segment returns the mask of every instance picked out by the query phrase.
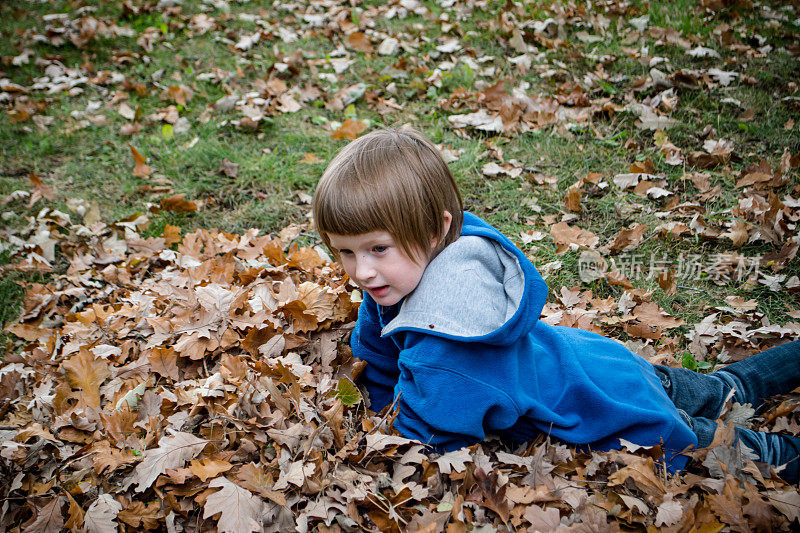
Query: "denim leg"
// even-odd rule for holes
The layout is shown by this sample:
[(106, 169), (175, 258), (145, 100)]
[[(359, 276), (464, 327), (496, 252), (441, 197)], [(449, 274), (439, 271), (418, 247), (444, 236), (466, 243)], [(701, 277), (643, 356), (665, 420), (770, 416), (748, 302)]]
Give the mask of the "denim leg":
[(800, 385), (800, 341), (795, 341), (769, 349), (732, 364), (709, 375), (716, 375), (738, 390), (734, 398), (740, 403), (750, 403), (759, 413), (763, 405), (763, 401), (773, 395), (789, 393)]
[(653, 365), (666, 392), (677, 408), (687, 412), (690, 416), (716, 419), (724, 406), (723, 402), (727, 397), (731, 389), (735, 388), (733, 400), (741, 404), (750, 403), (758, 410), (763, 404), (763, 400), (773, 395), (789, 392), (800, 385), (800, 341), (794, 341), (765, 351), (706, 375), (686, 369)]
[[(797, 484), (800, 480), (800, 438), (780, 433), (767, 433), (736, 427), (735, 431), (737, 440), (752, 450), (758, 455), (759, 461), (778, 467), (786, 464), (785, 468), (780, 473), (781, 478), (790, 483)], [(691, 421), (691, 426), (698, 438), (698, 448), (708, 447), (712, 442), (717, 425), (715, 421), (705, 418), (694, 417)]]
[(711, 419), (716, 419), (722, 410), (723, 402), (730, 390), (731, 384), (711, 374), (704, 375), (687, 369), (654, 365), (655, 370), (666, 392), (676, 408), (687, 413), (689, 417), (701, 417)]

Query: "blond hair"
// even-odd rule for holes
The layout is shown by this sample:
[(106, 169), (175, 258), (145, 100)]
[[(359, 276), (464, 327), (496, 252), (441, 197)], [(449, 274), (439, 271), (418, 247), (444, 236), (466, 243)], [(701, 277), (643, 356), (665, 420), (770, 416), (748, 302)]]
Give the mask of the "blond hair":
[[(385, 129), (372, 132), (348, 144), (331, 161), (319, 182), (313, 200), (313, 214), (315, 226), (327, 247), (336, 253), (329, 240), (328, 234), (355, 235), (378, 231), (386, 231), (394, 238), (409, 257), (416, 258), (421, 250), (425, 255), (430, 249), (432, 238), (439, 244), (428, 258), (459, 238), (462, 222), (462, 200), (453, 176), (438, 150), (429, 140), (417, 131), (407, 127), (400, 129)], [(443, 219), (445, 210), (453, 216), (449, 230), (445, 235)]]

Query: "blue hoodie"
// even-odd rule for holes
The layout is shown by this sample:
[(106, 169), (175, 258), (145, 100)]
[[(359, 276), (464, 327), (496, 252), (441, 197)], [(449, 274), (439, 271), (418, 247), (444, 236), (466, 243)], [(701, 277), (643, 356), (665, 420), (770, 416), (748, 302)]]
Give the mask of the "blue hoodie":
[(530, 261), (511, 241), (477, 216), (465, 212), (461, 237), (430, 261), (417, 288), (396, 306), (381, 307), (366, 293), (350, 343), (355, 356), (369, 363), (361, 377), (376, 412), (397, 399), (398, 415), (393, 426), (404, 435), (430, 444), (447, 452), (483, 440), (489, 432), (513, 441), (525, 441), (544, 433), (589, 450), (619, 449), (621, 438), (643, 446), (663, 444), (671, 472), (684, 468), (687, 459), (678, 453), (698, 441), (665, 392), (651, 364), (616, 341), (585, 330), (553, 326), (539, 320), (549, 289)]

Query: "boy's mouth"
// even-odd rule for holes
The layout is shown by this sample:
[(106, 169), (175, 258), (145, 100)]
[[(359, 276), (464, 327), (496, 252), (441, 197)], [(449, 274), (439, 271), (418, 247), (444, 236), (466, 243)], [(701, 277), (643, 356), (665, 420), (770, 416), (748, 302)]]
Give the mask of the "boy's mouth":
[(373, 288), (369, 288), (369, 292), (371, 293), (375, 296), (381, 297), (387, 294), (389, 290), (389, 286), (388, 285), (384, 285), (384, 286), (375, 287)]

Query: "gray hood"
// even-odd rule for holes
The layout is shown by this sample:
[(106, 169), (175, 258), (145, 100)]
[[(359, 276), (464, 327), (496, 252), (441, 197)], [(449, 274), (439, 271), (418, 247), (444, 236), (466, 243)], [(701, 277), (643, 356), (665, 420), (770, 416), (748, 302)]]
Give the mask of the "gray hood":
[(473, 340), (477, 337), (485, 337), (499, 330), (511, 320), (519, 309), (526, 286), (524, 273), (518, 258), (499, 242), (487, 236), (463, 235), (447, 247), (429, 263), (416, 289), (405, 298), (396, 317), (382, 329), (381, 335), (386, 336), (401, 330), (415, 330), (445, 337)]

